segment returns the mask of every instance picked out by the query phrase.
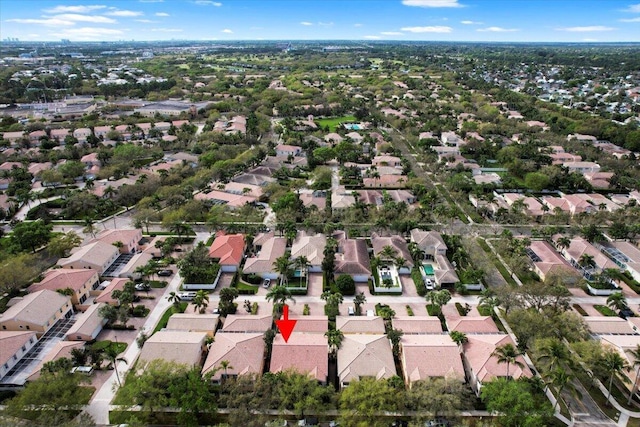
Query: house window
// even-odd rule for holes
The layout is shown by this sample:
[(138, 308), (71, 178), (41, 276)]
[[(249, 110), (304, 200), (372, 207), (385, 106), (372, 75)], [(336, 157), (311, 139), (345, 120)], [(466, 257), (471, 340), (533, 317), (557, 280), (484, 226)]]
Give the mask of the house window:
[(80, 335), (78, 335), (76, 336), (78, 340), (81, 340), (82, 339)]
[(14, 359), (12, 360), (17, 361), (17, 357), (14, 353), (13, 358)]
[(26, 327), (27, 330), (30, 330), (30, 326), (28, 324)]
[(7, 370), (9, 369), (9, 367), (8, 363), (5, 363), (4, 365), (4, 369)]
[(22, 352), (25, 352), (26, 351), (26, 347), (24, 344), (22, 347)]
[(7, 329), (6, 325), (4, 325), (2, 326), (3, 330), (6, 330)]

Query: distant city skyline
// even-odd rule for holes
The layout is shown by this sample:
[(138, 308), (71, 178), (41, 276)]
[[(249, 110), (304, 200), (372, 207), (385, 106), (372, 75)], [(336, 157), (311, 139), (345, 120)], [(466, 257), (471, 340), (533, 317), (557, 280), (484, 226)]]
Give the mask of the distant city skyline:
[(351, 40), (372, 41), (376, 40), (522, 42), (640, 42), (640, 3), (617, 0), (326, 0), (305, 1), (287, 0), (115, 0), (93, 1), (23, 0), (2, 0), (0, 11), (0, 39), (16, 38), (22, 41), (116, 41), (120, 40), (155, 41), (176, 39), (193, 40)]

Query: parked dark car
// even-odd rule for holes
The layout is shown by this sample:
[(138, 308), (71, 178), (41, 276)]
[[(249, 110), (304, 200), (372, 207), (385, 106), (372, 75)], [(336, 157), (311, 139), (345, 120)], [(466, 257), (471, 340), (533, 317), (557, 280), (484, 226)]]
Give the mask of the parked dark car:
[(172, 275), (173, 273), (173, 271), (171, 270), (161, 270), (156, 274), (159, 276), (167, 277)]
[(619, 317), (625, 319), (629, 317), (635, 317), (635, 313), (629, 308), (625, 308), (619, 311)]

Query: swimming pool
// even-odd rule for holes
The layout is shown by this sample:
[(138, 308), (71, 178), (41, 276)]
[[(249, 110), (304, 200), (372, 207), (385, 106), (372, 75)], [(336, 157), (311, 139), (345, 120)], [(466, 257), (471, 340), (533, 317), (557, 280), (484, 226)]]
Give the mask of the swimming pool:
[(432, 265), (430, 264), (424, 264), (423, 267), (425, 274), (429, 276), (433, 276), (434, 274), (434, 270)]
[(352, 124), (344, 124), (344, 127), (348, 130), (361, 130), (361, 128), (359, 124), (355, 124), (351, 123)]

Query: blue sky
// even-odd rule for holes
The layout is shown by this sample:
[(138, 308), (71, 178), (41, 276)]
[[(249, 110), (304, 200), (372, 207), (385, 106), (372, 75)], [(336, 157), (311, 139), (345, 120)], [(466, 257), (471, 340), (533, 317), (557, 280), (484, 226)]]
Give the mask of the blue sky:
[(558, 42), (608, 42), (621, 41), (640, 42), (640, 0), (623, 1), (615, 0), (317, 0), (100, 0), (95, 1), (69, 0), (2, 0), (0, 7), (0, 38), (14, 37), (24, 40), (41, 41), (67, 39), (78, 41), (109, 40), (157, 40), (178, 39), (201, 40), (310, 40), (316, 39), (387, 40)]

